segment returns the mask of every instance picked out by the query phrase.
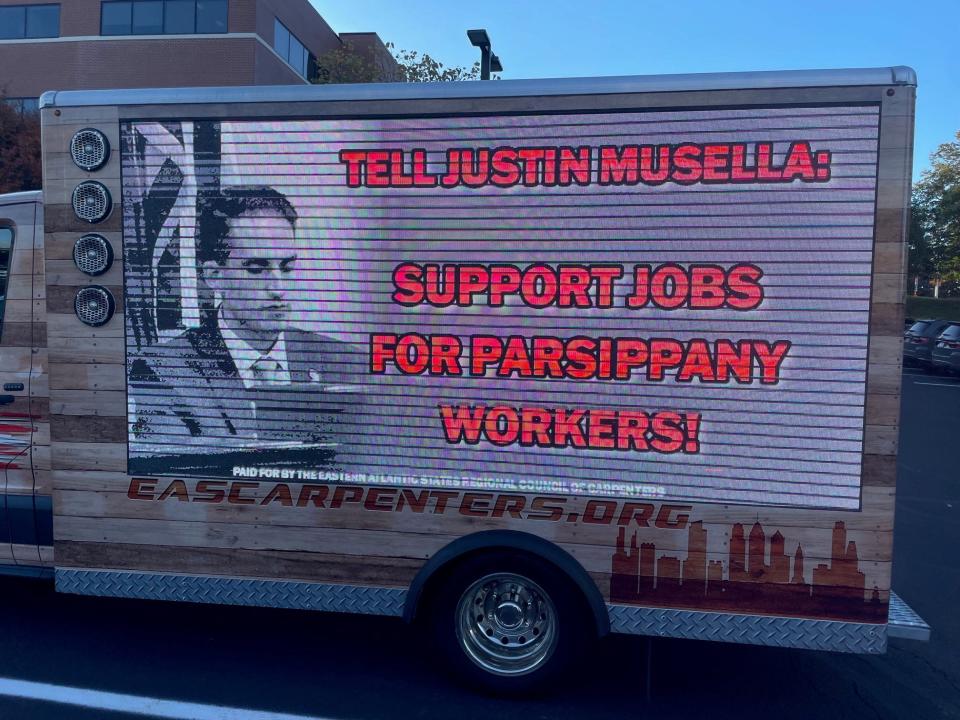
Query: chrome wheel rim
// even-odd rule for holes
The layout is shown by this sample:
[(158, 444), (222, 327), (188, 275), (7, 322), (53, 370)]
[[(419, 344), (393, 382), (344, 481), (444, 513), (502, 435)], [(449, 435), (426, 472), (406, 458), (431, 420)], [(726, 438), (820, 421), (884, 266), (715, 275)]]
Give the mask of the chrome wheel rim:
[(458, 640), (462, 648), (474, 663), (490, 673), (512, 676), (527, 674), (542, 666), (554, 652), (557, 641), (557, 615), (553, 602), (540, 586), (528, 578), (514, 573), (497, 573), (483, 577), (468, 588), (459, 601), (456, 613)]

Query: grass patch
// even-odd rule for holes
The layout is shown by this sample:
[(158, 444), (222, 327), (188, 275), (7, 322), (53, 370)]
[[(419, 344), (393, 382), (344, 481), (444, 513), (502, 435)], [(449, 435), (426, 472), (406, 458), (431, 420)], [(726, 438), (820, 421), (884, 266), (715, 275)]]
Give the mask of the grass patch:
[(947, 298), (915, 297), (907, 296), (906, 301), (906, 316), (916, 319), (935, 319), (960, 320), (960, 298)]

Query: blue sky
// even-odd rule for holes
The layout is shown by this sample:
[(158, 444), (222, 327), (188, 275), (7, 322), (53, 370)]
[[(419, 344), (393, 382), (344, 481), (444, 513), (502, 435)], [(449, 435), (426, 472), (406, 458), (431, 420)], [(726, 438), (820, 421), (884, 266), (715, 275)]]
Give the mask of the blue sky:
[(487, 0), (480, 2), (436, 0), (310, 0), (337, 32), (374, 31), (400, 48), (420, 50), (449, 65), (471, 65), (479, 56), (464, 34), (468, 28), (486, 27), (505, 68), (503, 78), (529, 78), (911, 65), (919, 76), (914, 170), (915, 178), (928, 164), (929, 154), (941, 143), (952, 140), (960, 126), (960, 0), (915, 0), (908, 2), (845, 0), (790, 2), (675, 0), (665, 2), (658, 0)]

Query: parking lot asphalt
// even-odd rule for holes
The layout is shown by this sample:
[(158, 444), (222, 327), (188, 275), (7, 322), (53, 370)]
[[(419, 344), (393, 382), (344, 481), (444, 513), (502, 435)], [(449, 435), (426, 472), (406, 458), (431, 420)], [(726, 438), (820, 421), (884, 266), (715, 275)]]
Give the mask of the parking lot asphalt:
[[(960, 380), (908, 369), (904, 376), (894, 559), (894, 589), (934, 627), (929, 644), (893, 640), (885, 656), (857, 656), (676, 640), (655, 640), (652, 649), (653, 698), (644, 700), (646, 639), (621, 636), (606, 637), (576, 675), (557, 688), (529, 700), (505, 700), (479, 696), (449, 681), (433, 664), (416, 631), (395, 619), (94, 598), (57, 595), (48, 584), (11, 579), (0, 580), (0, 677), (198, 704), (181, 707), (182, 717), (271, 717), (218, 709), (214, 706), (338, 719), (457, 718), (709, 718), (960, 718), (960, 493)], [(0, 720), (28, 718), (121, 718), (135, 715), (84, 709), (20, 698), (0, 697)]]

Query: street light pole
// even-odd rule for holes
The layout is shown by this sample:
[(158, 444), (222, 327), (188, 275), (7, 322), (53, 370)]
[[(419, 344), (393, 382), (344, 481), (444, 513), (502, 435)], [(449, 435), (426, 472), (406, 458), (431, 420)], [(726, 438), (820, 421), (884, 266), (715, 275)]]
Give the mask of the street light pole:
[(496, 72), (502, 72), (503, 68), (498, 56), (491, 51), (491, 43), (488, 34), (485, 29), (475, 29), (466, 31), (472, 45), (481, 49), (481, 80), (489, 80), (491, 71)]
[(481, 47), (481, 80), (490, 80), (490, 62), (491, 50), (489, 45)]

